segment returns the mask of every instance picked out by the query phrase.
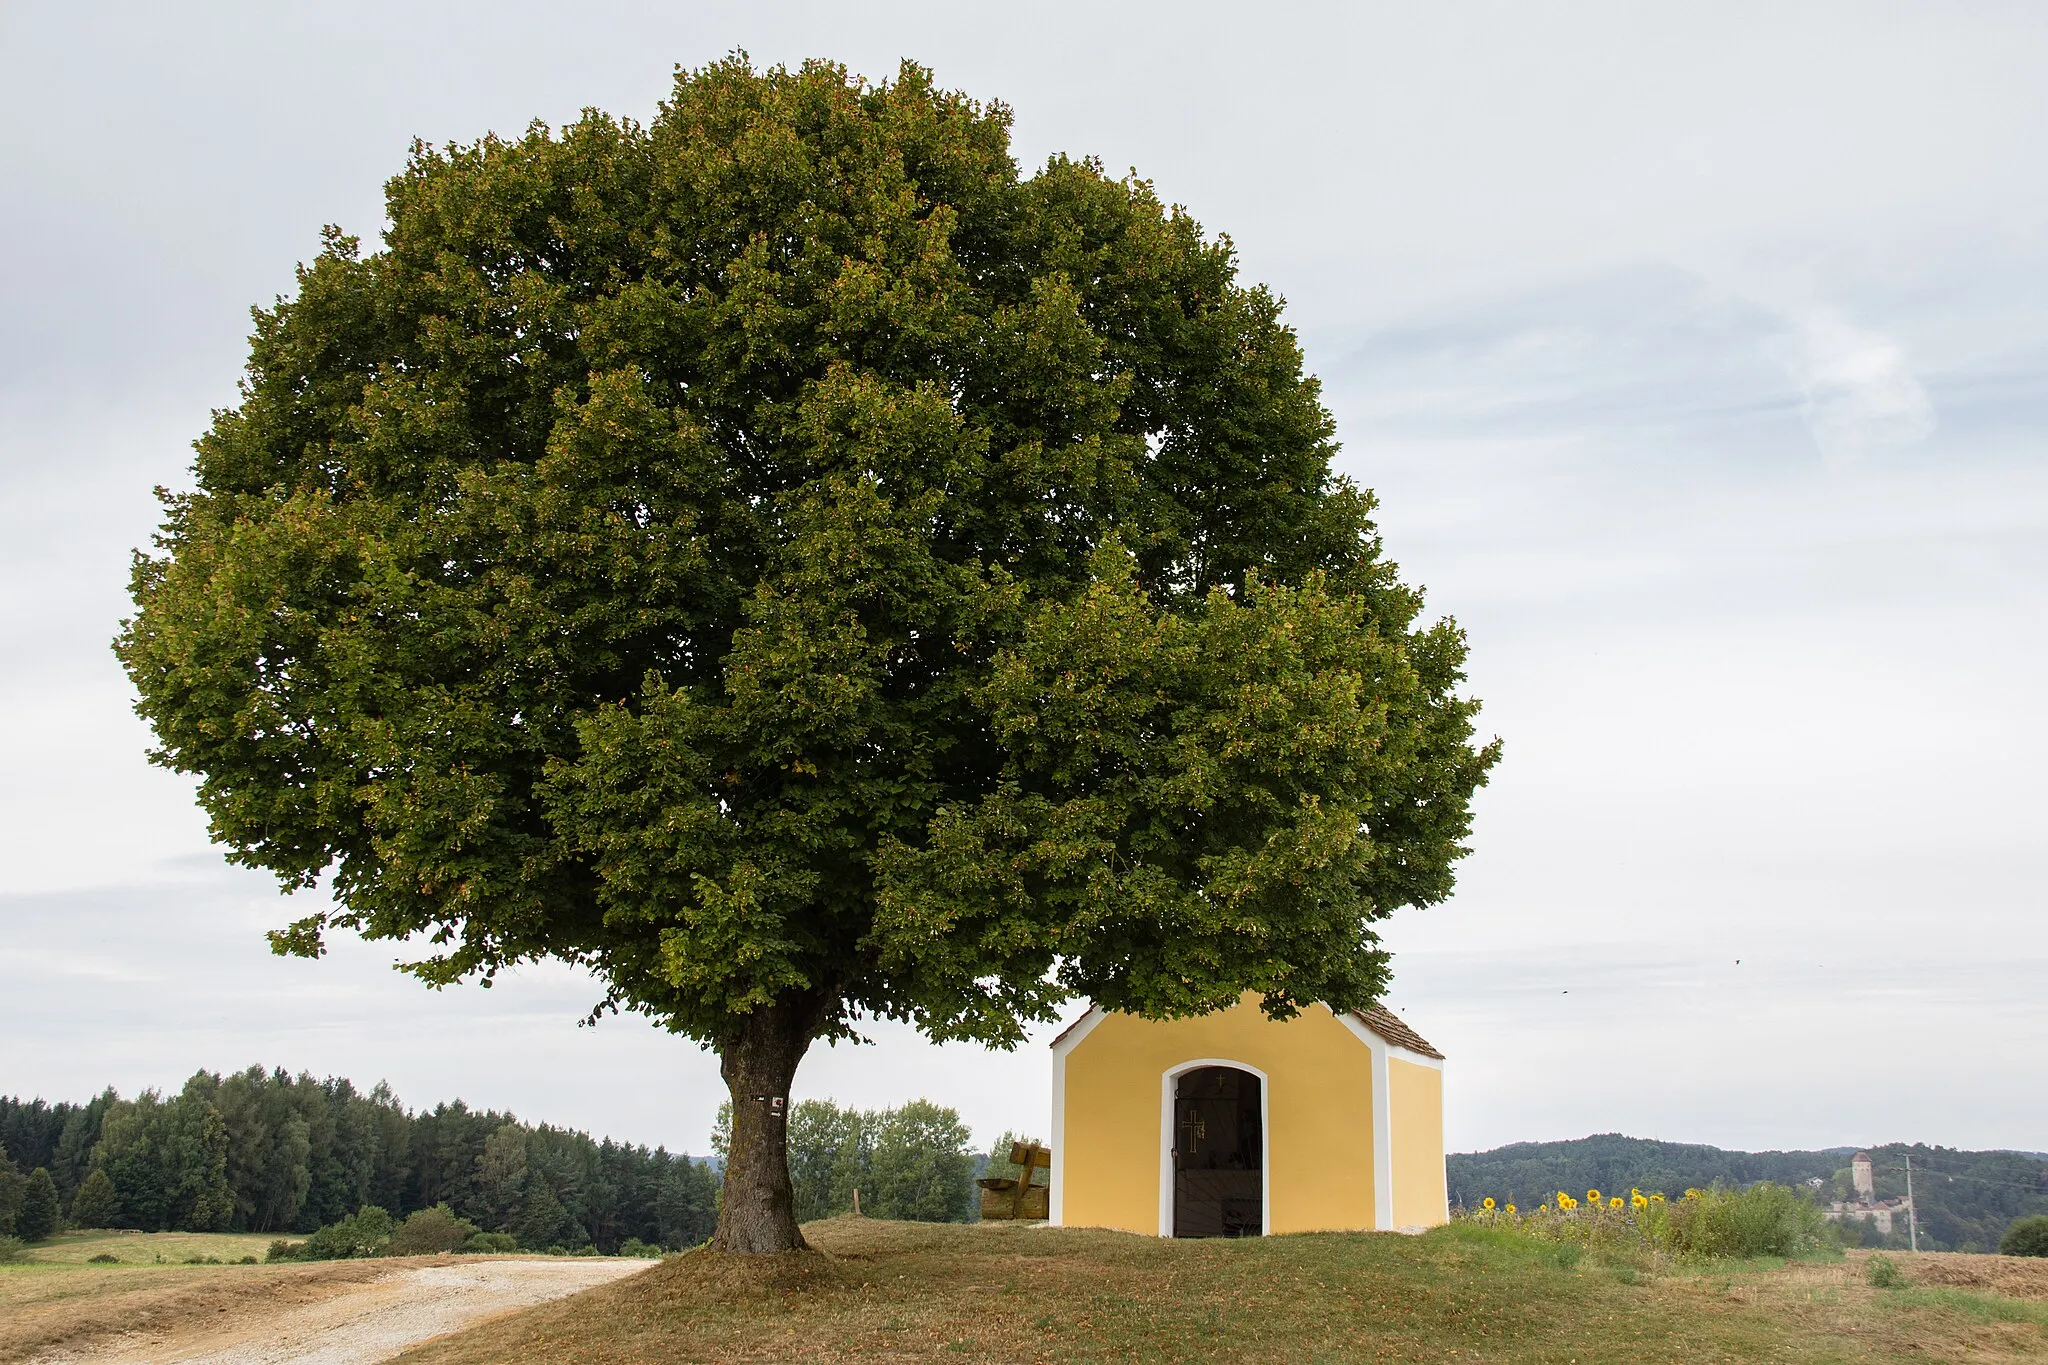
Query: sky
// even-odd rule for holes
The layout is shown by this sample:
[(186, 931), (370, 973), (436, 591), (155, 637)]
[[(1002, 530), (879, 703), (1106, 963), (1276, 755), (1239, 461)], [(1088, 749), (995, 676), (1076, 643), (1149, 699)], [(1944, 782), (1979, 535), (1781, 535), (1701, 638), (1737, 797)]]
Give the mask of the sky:
[[(713, 1057), (634, 1018), (578, 1028), (598, 991), (565, 966), (526, 968), (492, 989), (431, 992), (389, 969), (405, 946), (344, 939), (319, 963), (271, 957), (261, 933), (306, 912), (211, 847), (188, 779), (156, 769), (109, 642), (127, 608), (126, 573), (214, 409), (233, 404), (253, 305), (287, 292), (330, 221), (372, 240), (411, 139), (467, 141), (596, 108), (646, 120), (683, 68), (744, 49), (761, 65), (825, 56), (878, 79), (913, 57), (948, 86), (1011, 104), (1021, 165), (1064, 151), (1135, 169), (1237, 246), (1244, 276), (1282, 293), (1344, 442), (1340, 465), (1379, 494), (1388, 551), (1469, 634), (1482, 729), (1505, 742), (1453, 900), (1389, 920), (1394, 1008), (1448, 1055), (1447, 1140), (1455, 1151), (1605, 1131), (1757, 1149), (1909, 1142), (2048, 1150), (2048, 374), (2048, 10), (2028, 4), (862, 4), (414, 4), (0, 5), (0, 536), (0, 1092), (75, 1099), (254, 1064), (388, 1081), (415, 1106), (452, 1098), (633, 1141), (701, 1152), (722, 1090)], [(877, 1029), (870, 1045), (814, 1050), (796, 1092), (873, 1108), (921, 1095), (956, 1106), (980, 1138), (1047, 1127), (1052, 1025), (1008, 1055)]]

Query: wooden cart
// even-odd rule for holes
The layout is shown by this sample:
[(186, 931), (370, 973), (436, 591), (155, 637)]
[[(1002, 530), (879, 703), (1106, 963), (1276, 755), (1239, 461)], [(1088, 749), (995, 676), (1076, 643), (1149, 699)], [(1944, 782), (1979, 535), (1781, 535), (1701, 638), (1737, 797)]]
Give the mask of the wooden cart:
[[(980, 1217), (985, 1220), (1033, 1219), (1042, 1220), (1049, 1217), (1049, 1183), (1052, 1154), (1049, 1149), (1037, 1143), (1013, 1143), (1009, 1161), (1020, 1169), (1018, 1178), (992, 1177), (980, 1179)], [(1038, 1179), (1042, 1171), (1044, 1184)]]

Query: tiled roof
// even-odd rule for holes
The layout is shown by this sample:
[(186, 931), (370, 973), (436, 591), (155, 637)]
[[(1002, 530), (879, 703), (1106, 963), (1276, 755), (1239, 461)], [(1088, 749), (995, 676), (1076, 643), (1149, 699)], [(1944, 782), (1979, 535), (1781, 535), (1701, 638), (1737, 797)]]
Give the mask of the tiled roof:
[[(1436, 1060), (1444, 1060), (1443, 1055), (1398, 1017), (1382, 1006), (1374, 1005), (1366, 1010), (1352, 1012), (1353, 1016), (1376, 1034), (1391, 1044)], [(1052, 1040), (1051, 1046), (1055, 1046), (1088, 1019), (1093, 1012), (1092, 1008), (1084, 1013)]]
[(1391, 1044), (1433, 1059), (1444, 1060), (1443, 1055), (1398, 1017), (1382, 1006), (1376, 1005), (1362, 1011), (1353, 1011), (1353, 1015), (1368, 1028)]

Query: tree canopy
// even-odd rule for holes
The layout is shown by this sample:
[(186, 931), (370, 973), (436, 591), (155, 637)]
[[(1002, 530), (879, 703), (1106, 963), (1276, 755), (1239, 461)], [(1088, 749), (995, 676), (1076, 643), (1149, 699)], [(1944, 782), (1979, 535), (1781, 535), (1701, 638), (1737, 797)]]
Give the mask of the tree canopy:
[(510, 1230), (534, 1206), (553, 1209), (552, 1219), (525, 1218), (524, 1226), (540, 1236), (528, 1249), (591, 1244), (608, 1254), (632, 1240), (679, 1249), (702, 1242), (714, 1228), (717, 1183), (708, 1163), (684, 1155), (516, 1120), (511, 1114), (471, 1108), (460, 1100), (409, 1110), (381, 1083), (366, 1092), (344, 1079), (254, 1067), (224, 1076), (199, 1070), (169, 1099), (150, 1090), (125, 1100), (110, 1090), (83, 1105), (0, 1096), (0, 1141), (12, 1134), (17, 1144), (0, 1152), (0, 1236), (11, 1230), (25, 1185), (7, 1154), (45, 1166), (74, 1227), (308, 1234), (377, 1207), (398, 1218), (442, 1205), (490, 1233)]
[(294, 889), (331, 882), (333, 906), (274, 935), (279, 950), (317, 954), (329, 926), (436, 945), (412, 970), (439, 985), (549, 955), (590, 967), (607, 999), (720, 1049), (736, 1100), (781, 1095), (805, 1044), (885, 1015), (934, 1035), (1010, 1046), (1074, 995), (1145, 1014), (1202, 1013), (1256, 990), (1270, 1012), (1364, 1005), (1387, 980), (1373, 922), (1449, 895), (1474, 793), (1498, 752), (1474, 745), (1459, 630), (1430, 622), (1381, 550), (1370, 495), (1332, 472), (1333, 428), (1274, 294), (1238, 281), (1233, 251), (1140, 181), (1060, 156), (1026, 177), (1008, 152), (1009, 110), (939, 89), (918, 66), (871, 85), (826, 62), (759, 73), (738, 57), (687, 73), (647, 126), (591, 111), (570, 127), (414, 153), (389, 188), (382, 250), (331, 228), (293, 296), (259, 311), (241, 398), (198, 442), (193, 488), (170, 496), (156, 553), (139, 556), (120, 650), (168, 766), (194, 774), (217, 841)]

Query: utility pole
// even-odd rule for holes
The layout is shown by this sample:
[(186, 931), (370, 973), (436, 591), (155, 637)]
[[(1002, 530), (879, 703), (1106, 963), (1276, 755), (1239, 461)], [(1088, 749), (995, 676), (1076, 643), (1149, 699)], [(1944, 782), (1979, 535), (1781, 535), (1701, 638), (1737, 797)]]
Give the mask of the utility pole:
[(1910, 1153), (1906, 1153), (1905, 1168), (1907, 1191), (1907, 1198), (1909, 1217), (1909, 1233), (1911, 1250), (1917, 1253), (1917, 1206), (1914, 1199)]

